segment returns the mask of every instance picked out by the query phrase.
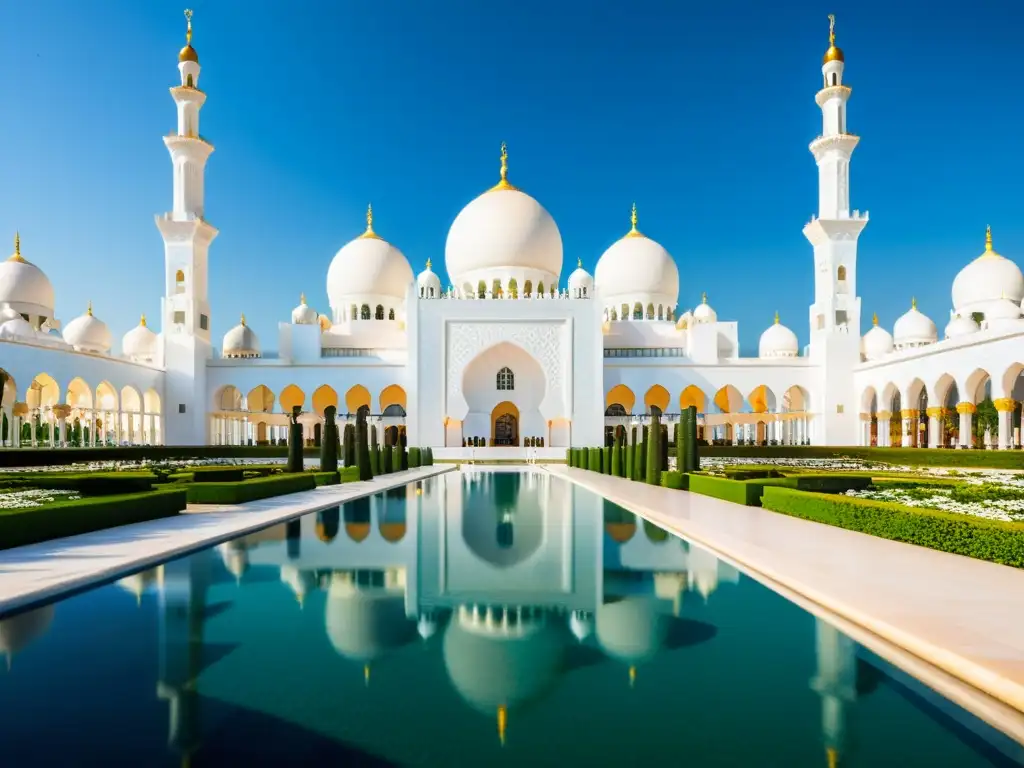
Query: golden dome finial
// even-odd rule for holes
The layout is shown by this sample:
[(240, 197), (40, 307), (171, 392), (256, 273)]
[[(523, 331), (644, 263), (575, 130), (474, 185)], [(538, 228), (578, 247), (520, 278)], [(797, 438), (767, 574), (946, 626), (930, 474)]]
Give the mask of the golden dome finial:
[(372, 204), (368, 204), (366, 214), (366, 229), (360, 237), (362, 238), (375, 239), (382, 239), (375, 232), (373, 228), (373, 213)]
[(873, 313), (872, 320), (873, 327), (878, 325), (878, 320), (877, 313)]
[(500, 168), (500, 179), (497, 185), (492, 188), (492, 191), (499, 190), (517, 190), (507, 179), (508, 171), (508, 153), (506, 143), (502, 141), (501, 148), (500, 159), (501, 163)]
[(193, 11), (190, 9), (185, 9), (184, 14), (187, 21), (186, 40), (187, 44), (191, 46), (192, 34), (192, 19)]
[(578, 269), (582, 269), (582, 261), (581, 257), (578, 257), (577, 262), (577, 267)]
[(916, 299), (916, 297), (912, 297), (911, 309), (912, 309), (916, 310), (917, 306)]
[(993, 244), (991, 226), (987, 226), (986, 230), (985, 243), (985, 252), (993, 252)]
[(835, 14), (828, 14), (829, 24), (829, 40), (830, 46), (826, 52), (823, 61), (823, 65), (833, 61), (844, 62), (844, 55), (841, 49), (835, 45)]
[(631, 688), (635, 686), (637, 671), (635, 666), (630, 666), (628, 671), (629, 679), (629, 683)]
[(638, 229), (638, 218), (636, 202), (635, 201), (632, 205), (630, 218), (631, 228), (625, 237), (642, 237), (642, 233)]
[(13, 254), (10, 256), (9, 261), (14, 261), (23, 262), (25, 261), (21, 255), (20, 250), (20, 233), (16, 231), (14, 241), (14, 245), (15, 249)]
[(776, 311), (774, 317), (774, 324), (778, 325), (780, 322), (780, 318), (779, 313), (780, 312)]
[(140, 318), (140, 326), (143, 327), (147, 327), (147, 323), (146, 316), (145, 314), (142, 314)]
[(246, 324), (246, 318), (244, 313), (242, 313), (240, 319), (240, 324), (243, 326), (247, 325)]
[(304, 292), (303, 292), (301, 293), (300, 294), (300, 304), (302, 305), (306, 305), (306, 298)]
[(504, 746), (506, 741), (507, 719), (507, 707), (504, 705), (499, 705), (497, 712), (497, 723), (499, 738), (501, 745)]
[(369, 687), (371, 668), (369, 664), (364, 664), (364, 682), (365, 686)]
[(91, 317), (92, 315), (93, 317), (93, 308), (91, 300), (89, 300), (87, 304), (87, 315)]
[(828, 747), (826, 751), (827, 761), (828, 768), (837, 768), (838, 764), (838, 753), (836, 749), (832, 747)]
[(707, 304), (707, 293), (703, 291), (702, 296), (702, 304)]
[(193, 11), (190, 9), (185, 9), (184, 14), (187, 21), (186, 38), (186, 46), (182, 48), (179, 54), (179, 62), (185, 62), (190, 61), (198, 64), (198, 56), (191, 44), (192, 40), (192, 19)]
[(429, 270), (433, 269), (432, 268), (432, 261), (429, 257), (426, 261), (426, 268)]

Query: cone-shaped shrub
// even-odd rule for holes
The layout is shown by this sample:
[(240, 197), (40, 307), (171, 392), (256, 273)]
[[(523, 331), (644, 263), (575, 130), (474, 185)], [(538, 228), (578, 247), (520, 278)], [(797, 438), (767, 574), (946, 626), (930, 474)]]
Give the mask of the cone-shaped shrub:
[(652, 414), (648, 438), (648, 450), (647, 463), (645, 469), (645, 481), (649, 484), (656, 485), (660, 484), (660, 468), (661, 450), (659, 445), (661, 437), (661, 427), (659, 418), (657, 414)]
[(433, 460), (432, 447), (428, 446), (423, 449), (422, 462), (423, 466), (433, 466), (434, 462)]
[(611, 476), (622, 477), (622, 447), (620, 442), (616, 440), (614, 447), (612, 448), (611, 465)]
[(595, 472), (600, 473), (601, 471), (601, 467), (602, 457), (600, 448), (589, 448), (589, 458), (588, 469)]
[[(635, 458), (635, 447), (632, 443), (628, 443), (623, 447), (624, 457), (624, 477), (628, 479), (633, 479)], [(635, 432), (632, 432), (633, 439), (635, 440)]]
[(381, 454), (380, 465), (382, 470), (382, 474), (389, 474), (394, 471), (393, 464), (393, 449), (389, 446), (384, 446), (381, 450)]
[(687, 467), (684, 471), (691, 472), (697, 472), (700, 468), (699, 448), (697, 438), (697, 407), (692, 405), (687, 408), (687, 426), (684, 438), (686, 442)]
[(343, 432), (344, 439), (343, 444), (343, 459), (345, 467), (355, 466), (355, 430), (354, 425), (346, 423)]
[(662, 424), (660, 428), (659, 449), (660, 449), (659, 466), (660, 471), (664, 471), (668, 468), (669, 448), (669, 431), (667, 425)]
[(645, 465), (644, 442), (637, 442), (634, 448), (634, 459), (632, 479), (636, 481), (643, 481), (645, 478)]
[(361, 409), (357, 415), (356, 432), (356, 462), (359, 472), (359, 477), (360, 481), (372, 479), (373, 475), (370, 462), (368, 438), (368, 427), (366, 419), (366, 409)]
[(421, 449), (417, 447), (408, 448), (408, 460), (409, 468), (417, 468), (421, 466)]
[(611, 473), (611, 447), (606, 446), (602, 450), (602, 473), (607, 475)]
[(303, 472), (303, 432), (302, 425), (298, 423), (298, 418), (301, 413), (301, 406), (293, 406), (289, 428), (288, 451), (287, 471), (291, 473)]
[(684, 408), (679, 422), (676, 426), (675, 445), (676, 471), (682, 473), (687, 471), (685, 432), (685, 426), (688, 416), (688, 412)]
[(338, 450), (337, 425), (335, 421), (336, 407), (332, 405), (326, 407), (324, 414), (325, 422), (322, 435), (320, 457), (320, 472), (334, 472), (338, 470)]
[(370, 457), (371, 471), (375, 477), (382, 474), (381, 467), (381, 459), (380, 461), (381, 454), (379, 446), (375, 445), (371, 445), (370, 450)]

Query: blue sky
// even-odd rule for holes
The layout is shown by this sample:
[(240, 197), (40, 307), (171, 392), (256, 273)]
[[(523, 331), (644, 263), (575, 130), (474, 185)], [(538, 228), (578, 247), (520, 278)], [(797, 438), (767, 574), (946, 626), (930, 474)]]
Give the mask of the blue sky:
[[(477, 0), (292, 2), (191, 0), (205, 92), (201, 130), (216, 146), (207, 172), (207, 218), (222, 232), (210, 251), (212, 326), (217, 340), (244, 312), (268, 348), (276, 347), (276, 322), (287, 319), (302, 290), (317, 309), (326, 311), (325, 274), (335, 251), (363, 230), (366, 202), (374, 204), (376, 231), (400, 247), (417, 273), (428, 258), (442, 266), (446, 231), (460, 208), (497, 180), (499, 143), (510, 145), (510, 179), (543, 203), (557, 220), (565, 247), (563, 282), (578, 256), (591, 272), (600, 253), (627, 230), (630, 203), (637, 201), (642, 229), (667, 247), (681, 267), (680, 306), (695, 306), (704, 290), (721, 318), (738, 320), (744, 354), (756, 354), (757, 338), (776, 310), (806, 344), (812, 287), (811, 250), (800, 230), (817, 207), (816, 170), (807, 145), (821, 129), (815, 100), (830, 11), (838, 16), (838, 42), (846, 54), (846, 82), (854, 88), (847, 125), (862, 138), (851, 169), (852, 206), (872, 213), (860, 242), (859, 285), (866, 331), (873, 311), (889, 327), (917, 295), (919, 307), (943, 327), (949, 315), (951, 282), (960, 268), (983, 250), (984, 227), (992, 224), (997, 250), (1020, 262), (1024, 255), (1022, 104), (1017, 96), (1023, 5), (994, 0), (965, 3), (725, 0), (698, 4), (672, 0), (481, 2)], [(158, 318), (163, 254), (153, 215), (171, 207), (171, 167), (160, 136), (176, 127), (171, 87), (184, 34), (183, 5), (165, 0), (37, 0), (5, 7), (3, 61), (6, 80), (0, 225), (6, 239), (20, 228), (25, 257), (41, 265), (55, 285), (58, 317), (66, 322), (84, 311), (88, 299), (118, 337), (146, 314)]]

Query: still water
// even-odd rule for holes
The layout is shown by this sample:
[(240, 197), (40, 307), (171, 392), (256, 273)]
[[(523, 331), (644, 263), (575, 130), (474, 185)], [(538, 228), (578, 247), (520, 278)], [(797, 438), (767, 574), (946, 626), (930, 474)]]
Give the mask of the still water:
[(532, 472), (454, 473), (273, 527), (0, 622), (0, 642), (11, 663), (0, 675), (0, 763), (6, 766), (351, 765), (466, 766), (892, 766), (1021, 766), (1021, 748), (856, 644), (843, 634), (698, 548), (557, 477)]

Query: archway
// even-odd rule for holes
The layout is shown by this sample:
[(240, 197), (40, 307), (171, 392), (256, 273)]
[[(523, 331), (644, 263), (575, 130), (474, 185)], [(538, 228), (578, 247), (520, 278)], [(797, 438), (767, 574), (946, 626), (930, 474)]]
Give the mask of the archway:
[[(501, 342), (483, 350), (469, 362), (462, 375), (462, 392), (467, 408), (463, 423), (463, 434), (469, 436), (490, 436), (492, 441), (495, 437), (495, 431), (498, 406), (507, 403), (515, 407), (515, 426), (507, 418), (502, 423), (501, 439), (505, 445), (522, 445), (525, 437), (546, 439), (549, 445), (552, 441), (548, 421), (551, 416), (542, 415), (540, 408), (545, 396), (547, 381), (540, 363), (523, 348), (512, 342)], [(505, 367), (514, 372), (514, 389), (499, 389), (498, 374)]]
[(282, 390), (279, 400), (283, 413), (290, 413), (295, 405), (302, 409), (305, 404), (305, 395), (304, 391), (294, 384), (290, 384)]
[[(754, 388), (747, 396), (747, 400), (753, 413), (767, 415), (755, 422), (753, 439), (757, 445), (767, 445), (769, 438), (769, 429), (776, 431), (778, 423), (775, 416), (767, 416), (776, 410), (777, 403), (774, 392), (764, 384)], [(777, 434), (773, 434), (771, 439), (777, 440)]]
[[(744, 405), (744, 397), (734, 385), (727, 385), (717, 390), (711, 402), (719, 414), (736, 414), (742, 412)], [(734, 442), (736, 425), (732, 419), (719, 417), (712, 429), (713, 434), (717, 432), (715, 439), (729, 443)]]
[[(319, 387), (313, 392), (312, 399), (312, 404), (314, 412), (320, 417), (324, 418), (325, 409), (330, 406), (338, 407), (339, 400), (337, 392), (330, 386), (325, 384)], [(319, 444), (319, 439), (316, 443)]]
[(362, 406), (370, 410), (371, 404), (371, 398), (369, 390), (365, 386), (357, 384), (350, 388), (345, 395), (346, 413), (357, 414)]
[(519, 436), (519, 410), (512, 402), (504, 401), (495, 406), (491, 414), (491, 446), (516, 446), (520, 445)]
[(260, 384), (253, 388), (248, 394), (246, 398), (248, 410), (254, 413), (269, 413), (273, 411), (275, 401), (275, 397), (272, 391), (265, 385)]
[(645, 410), (647, 414), (656, 414), (660, 416), (667, 410), (670, 400), (670, 395), (667, 389), (661, 385), (655, 384), (646, 391), (644, 399), (645, 405)]
[(694, 385), (689, 385), (680, 393), (680, 411), (685, 410), (691, 405), (695, 407), (698, 413), (704, 413), (705, 409), (706, 397), (704, 392), (698, 387)]
[(240, 391), (233, 385), (226, 385), (217, 390), (214, 399), (214, 409), (218, 411), (239, 411), (243, 410), (243, 400)]
[(631, 414), (637, 398), (630, 388), (623, 384), (618, 384), (608, 391), (606, 398), (606, 409), (614, 405), (618, 405), (624, 410), (625, 414)]
[(395, 383), (384, 388), (380, 393), (379, 398), (380, 412), (386, 414), (388, 407), (396, 405), (401, 407), (403, 416), (407, 405), (407, 395), (404, 389)]

